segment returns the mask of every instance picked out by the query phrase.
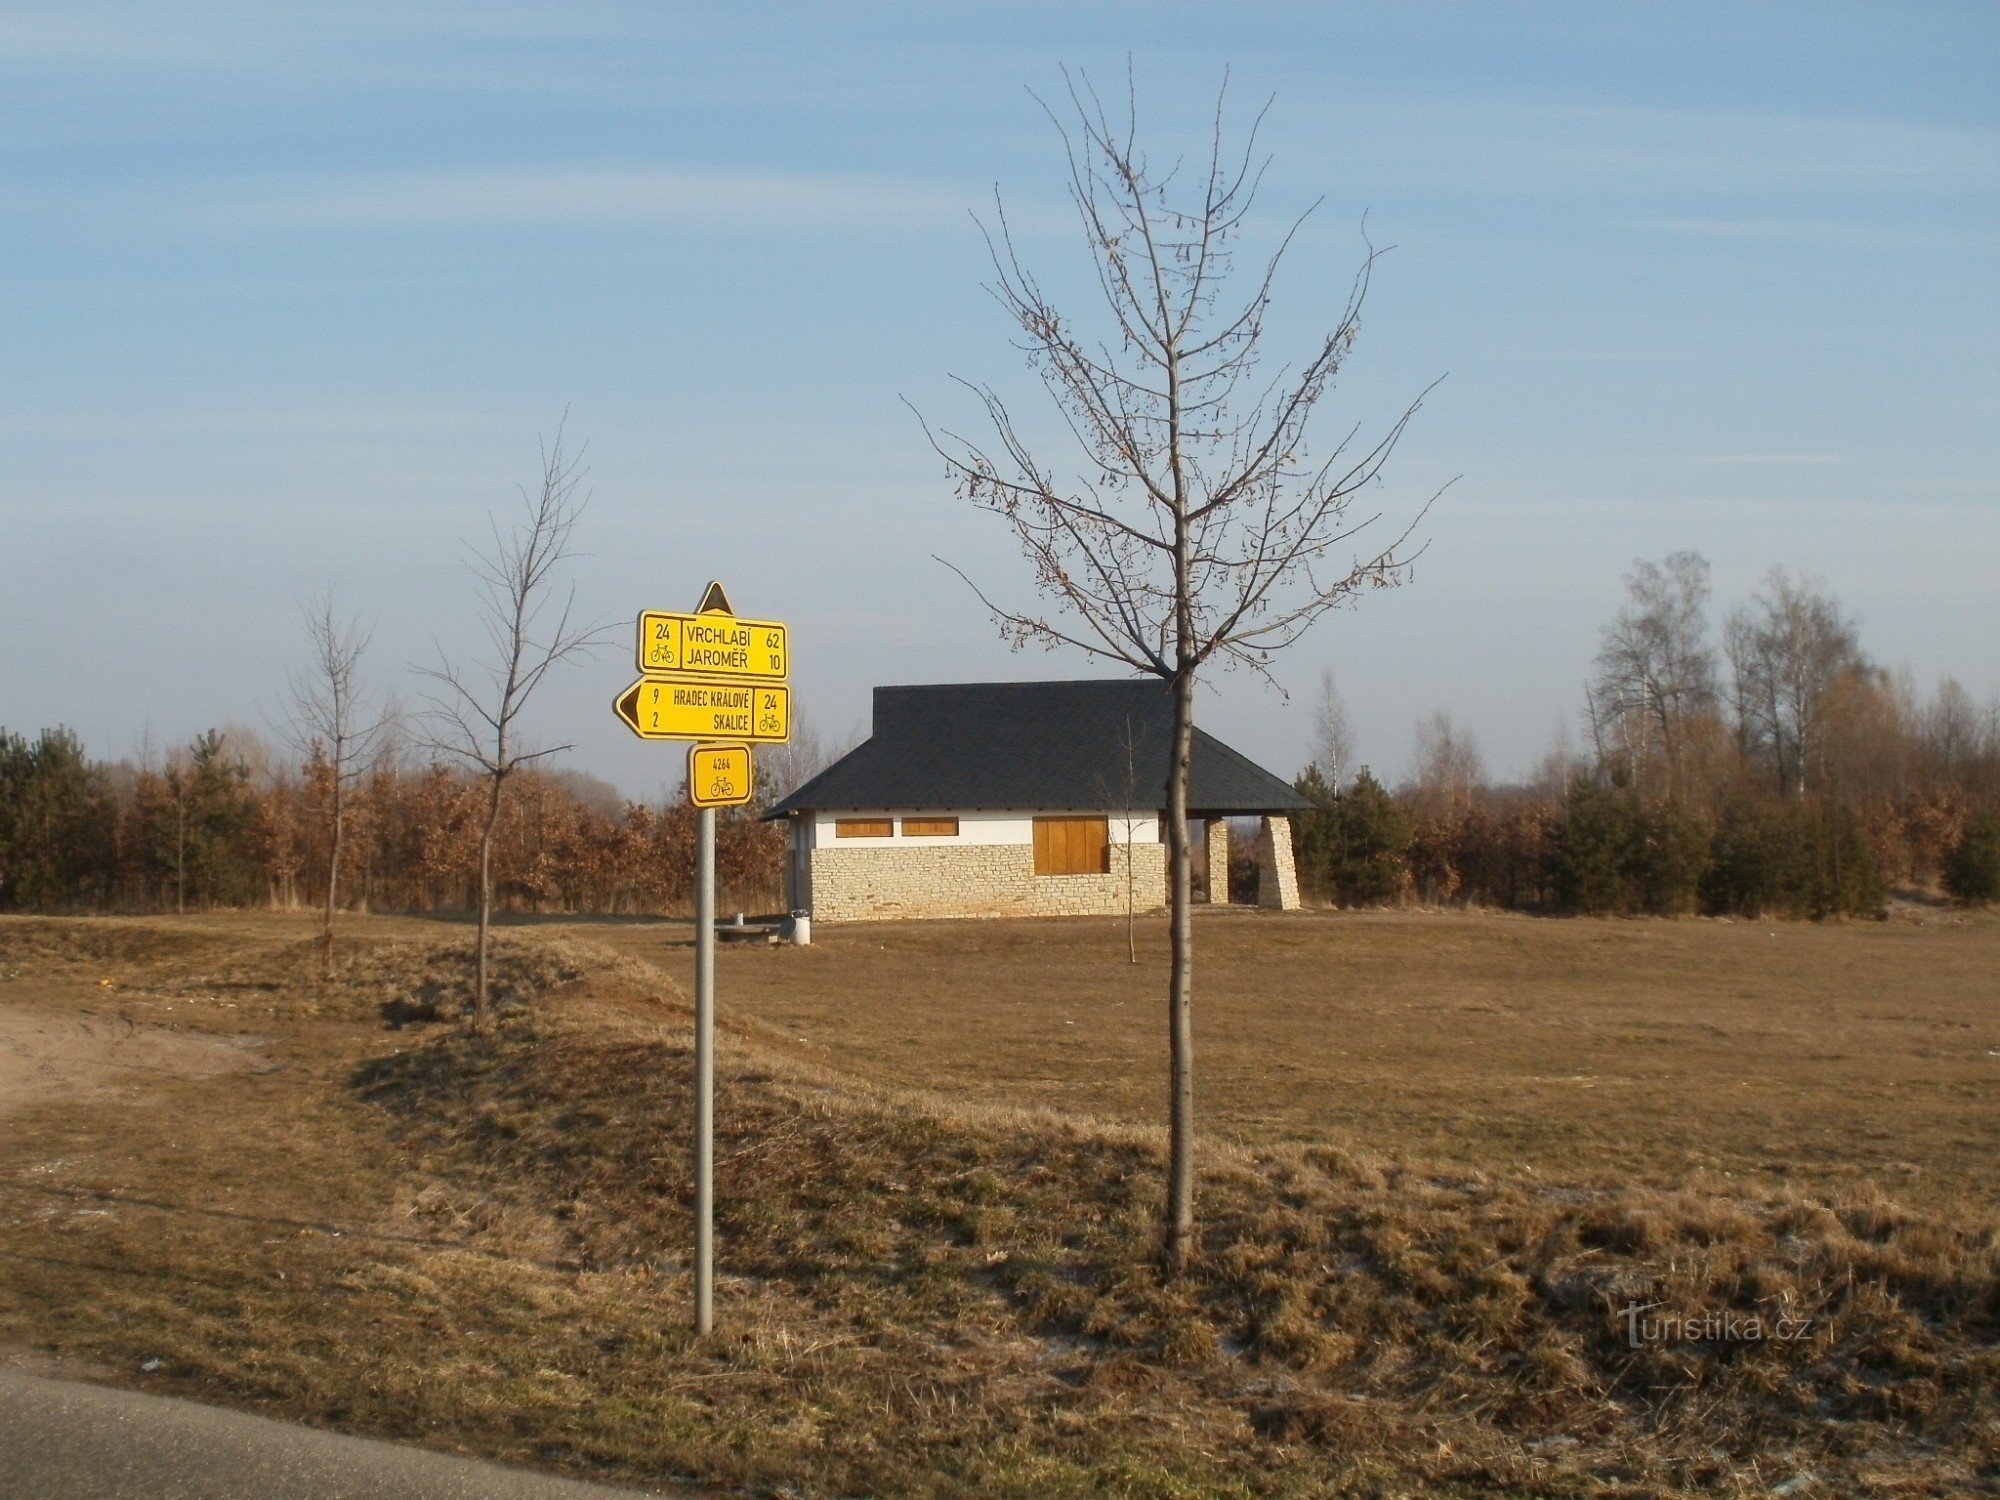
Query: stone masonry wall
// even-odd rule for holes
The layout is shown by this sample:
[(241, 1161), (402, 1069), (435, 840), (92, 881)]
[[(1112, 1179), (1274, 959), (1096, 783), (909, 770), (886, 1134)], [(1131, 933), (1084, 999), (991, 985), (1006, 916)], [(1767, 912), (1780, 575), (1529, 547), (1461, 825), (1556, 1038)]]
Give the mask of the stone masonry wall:
[(1300, 906), (1294, 847), (1288, 816), (1278, 815), (1261, 818), (1257, 847), (1260, 906), (1282, 910), (1298, 910)]
[(1230, 899), (1229, 882), (1229, 825), (1226, 818), (1205, 819), (1205, 841), (1208, 900), (1213, 905), (1227, 905)]
[(979, 845), (884, 848), (817, 847), (811, 852), (812, 917), (819, 922), (928, 918), (1122, 914), (1126, 908), (1126, 858), (1134, 859), (1136, 907), (1141, 911), (1158, 911), (1166, 902), (1166, 850), (1161, 843), (1111, 844), (1109, 874), (1036, 876), (1032, 845)]

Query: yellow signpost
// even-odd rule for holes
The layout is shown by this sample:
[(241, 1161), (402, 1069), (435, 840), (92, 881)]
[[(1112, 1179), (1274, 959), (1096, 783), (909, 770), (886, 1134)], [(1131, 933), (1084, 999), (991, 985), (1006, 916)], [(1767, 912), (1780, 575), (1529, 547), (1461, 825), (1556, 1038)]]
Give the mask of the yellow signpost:
[(779, 743), (790, 738), (788, 631), (783, 623), (737, 618), (720, 583), (710, 582), (694, 613), (643, 611), (638, 620), (637, 665), (644, 675), (614, 699), (615, 714), (642, 738), (692, 740), (687, 781), (689, 798), (698, 811), (695, 894), (695, 1327), (704, 1336), (713, 1328), (714, 981), (716, 933), (716, 807), (748, 804), (753, 788), (751, 743)]
[(640, 738), (775, 743), (789, 739), (789, 687), (784, 684), (737, 683), (646, 677), (630, 685), (614, 702), (615, 712)]
[(697, 808), (744, 805), (751, 800), (753, 792), (752, 753), (748, 745), (717, 745), (703, 744), (690, 747), (687, 778), (690, 801)]
[(637, 666), (642, 673), (783, 681), (788, 675), (788, 631), (783, 623), (743, 619), (723, 613), (690, 614), (648, 611), (639, 616)]

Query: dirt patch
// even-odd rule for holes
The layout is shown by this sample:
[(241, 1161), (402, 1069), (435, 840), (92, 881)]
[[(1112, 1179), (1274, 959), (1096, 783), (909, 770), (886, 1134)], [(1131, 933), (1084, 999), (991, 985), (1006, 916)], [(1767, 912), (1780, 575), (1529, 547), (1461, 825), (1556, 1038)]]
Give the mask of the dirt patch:
[(262, 1061), (254, 1044), (240, 1038), (207, 1035), (141, 1022), (112, 1008), (61, 1005), (61, 996), (42, 989), (24, 993), (10, 985), (6, 1004), (0, 1004), (0, 1115), (44, 1102), (109, 1097), (136, 1097), (162, 1081), (209, 1077), (256, 1066)]
[(97, 1361), (68, 1356), (0, 1340), (0, 1371), (10, 1371), (50, 1380), (89, 1381), (104, 1381), (113, 1379), (119, 1372), (112, 1367)]

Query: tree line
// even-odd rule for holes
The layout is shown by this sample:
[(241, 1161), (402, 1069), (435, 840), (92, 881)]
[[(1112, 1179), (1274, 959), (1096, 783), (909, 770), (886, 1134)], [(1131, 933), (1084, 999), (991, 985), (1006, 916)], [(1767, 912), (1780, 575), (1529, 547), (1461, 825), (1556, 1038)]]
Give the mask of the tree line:
[[(573, 533), (587, 504), (581, 450), (570, 448), (560, 422), (512, 519), (490, 515), (489, 539), (468, 549), (477, 592), (470, 615), (483, 642), (418, 669), (430, 689), (415, 713), (367, 689), (362, 670), (370, 631), (335, 611), (331, 589), (305, 605), (303, 668), (290, 678), (278, 722), (285, 757), (246, 730), (208, 730), (160, 762), (93, 762), (73, 731), (47, 728), (31, 740), (0, 725), (0, 910), (185, 910), (255, 906), (321, 909), (323, 963), (332, 970), (334, 913), (341, 910), (464, 911), (477, 917), (475, 1024), (489, 1023), (486, 931), (491, 910), (654, 914), (684, 910), (691, 900), (696, 816), (679, 798), (655, 805), (627, 801), (591, 777), (545, 768), (567, 745), (526, 746), (519, 718), (541, 682), (554, 670), (592, 654), (609, 629), (579, 618), (566, 573)], [(718, 820), (718, 873), (728, 897), (748, 909), (780, 902), (787, 837), (758, 814), (825, 761), (824, 747), (803, 724), (793, 743), (764, 758), (766, 801)]]
[(1634, 565), (1621, 609), (1606, 625), (1582, 703), (1586, 743), (1559, 741), (1525, 785), (1493, 785), (1471, 733), (1442, 712), (1419, 724), (1413, 773), (1393, 792), (1364, 768), (1350, 770), (1352, 730), (1330, 675), (1322, 680), (1313, 758), (1296, 785), (1312, 804), (1295, 830), (1302, 878), (1321, 898), (1345, 905), (1458, 902), (1582, 913), (1824, 916), (1879, 913), (1891, 887), (1932, 890), (1967, 901), (2000, 900), (2000, 706), (1981, 706), (1950, 677), (1928, 697), (1863, 653), (1857, 624), (1822, 583), (1774, 569), (1760, 590), (1713, 625), (1708, 562), (1692, 551)]
[[(1393, 790), (1352, 760), (1350, 722), (1330, 679), (1322, 683), (1313, 758), (1296, 783), (1313, 806), (1294, 825), (1301, 878), (1319, 898), (1341, 905), (1465, 903), (1579, 913), (1834, 915), (1878, 912), (1890, 888), (1932, 890), (1973, 902), (2000, 899), (2000, 715), (1947, 677), (1928, 696), (1864, 655), (1855, 622), (1821, 584), (1779, 572), (1715, 630), (1709, 617), (1707, 563), (1686, 552), (1635, 567), (1583, 693), (1584, 744), (1557, 743), (1525, 784), (1493, 783), (1470, 731), (1443, 712), (1420, 724), (1412, 773)], [(490, 778), (376, 718), (359, 759), (331, 733), (305, 733), (292, 757), (245, 729), (211, 730), (163, 757), (96, 762), (69, 730), (0, 734), (0, 909), (101, 911), (320, 906), (333, 890), (337, 832), (341, 910), (476, 912), (481, 844), (492, 805)], [(680, 798), (635, 803), (585, 774), (521, 765), (491, 831), (490, 878), (495, 905), (508, 912), (683, 913), (690, 907), (695, 815)], [(750, 807), (718, 820), (724, 898), (746, 910), (782, 904), (786, 836)], [(806, 728), (794, 745), (758, 757), (768, 800), (831, 758)], [(316, 654), (327, 641), (332, 614), (319, 602), (307, 615)]]
[[(57, 911), (200, 910), (228, 907), (307, 909), (325, 901), (333, 869), (334, 806), (341, 803), (341, 909), (473, 913), (478, 907), (480, 847), (490, 806), (490, 783), (477, 772), (391, 744), (349, 779), (338, 776), (326, 746), (314, 746), (302, 764), (285, 762), (257, 736), (242, 730), (208, 731), (155, 764), (92, 761), (74, 733), (58, 728), (31, 738), (0, 729), (0, 909)], [(512, 912), (675, 913), (690, 908), (695, 827), (693, 810), (678, 798), (650, 804), (621, 799), (608, 785), (577, 773), (526, 768), (516, 771), (492, 833), (491, 877), (496, 908)], [(726, 812), (718, 822), (719, 873), (726, 897), (748, 908), (769, 909), (781, 900), (786, 834), (751, 808)]]

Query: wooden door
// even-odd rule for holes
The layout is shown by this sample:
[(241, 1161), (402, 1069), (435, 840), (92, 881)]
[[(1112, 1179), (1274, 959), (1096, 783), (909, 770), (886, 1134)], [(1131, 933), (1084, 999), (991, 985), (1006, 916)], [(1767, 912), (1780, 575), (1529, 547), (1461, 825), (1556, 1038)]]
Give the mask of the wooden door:
[(1064, 816), (1060, 817), (1039, 817), (1034, 820), (1034, 867), (1036, 875), (1104, 874), (1109, 872), (1109, 821), (1107, 817)]

